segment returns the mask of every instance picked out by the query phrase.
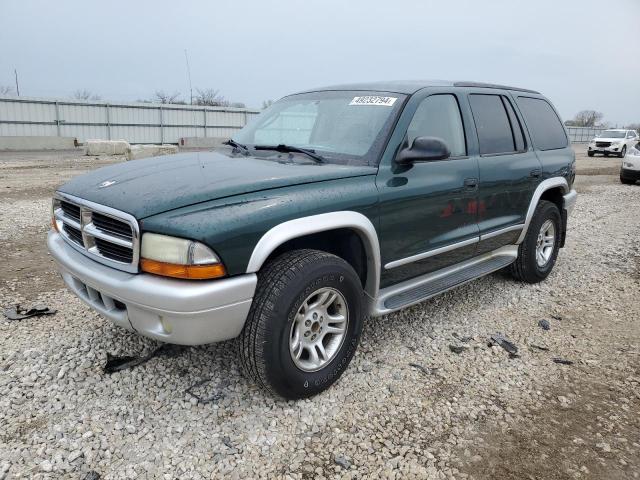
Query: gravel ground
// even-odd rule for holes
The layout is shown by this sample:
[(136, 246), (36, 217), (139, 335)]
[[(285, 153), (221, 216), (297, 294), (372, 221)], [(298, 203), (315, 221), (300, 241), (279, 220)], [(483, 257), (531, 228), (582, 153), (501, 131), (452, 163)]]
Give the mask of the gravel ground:
[[(499, 272), (404, 311), (367, 322), (358, 352), (342, 379), (325, 393), (306, 401), (286, 402), (268, 396), (240, 375), (232, 342), (202, 347), (169, 349), (141, 366), (108, 375), (103, 370), (107, 354), (134, 355), (151, 352), (158, 345), (112, 326), (63, 289), (44, 248), (50, 191), (68, 176), (116, 159), (103, 159), (89, 164), (70, 153), (66, 161), (33, 153), (33, 158), (0, 157), (0, 177), (12, 187), (0, 193), (0, 239), (3, 243), (0, 259), (6, 267), (0, 279), (0, 306), (42, 303), (59, 310), (56, 315), (9, 322), (0, 317), (0, 478), (82, 478), (93, 470), (105, 478), (514, 478), (566, 479), (571, 478), (640, 478), (640, 186), (622, 186), (612, 174), (612, 164), (585, 165), (590, 176), (578, 176), (579, 199), (571, 220), (568, 239), (552, 275), (544, 283), (534, 286), (515, 283)], [(488, 338), (499, 331), (519, 348), (516, 359), (498, 346), (488, 347)], [(540, 319), (550, 323), (548, 332), (539, 326)], [(571, 365), (555, 363), (554, 358), (572, 361)]]

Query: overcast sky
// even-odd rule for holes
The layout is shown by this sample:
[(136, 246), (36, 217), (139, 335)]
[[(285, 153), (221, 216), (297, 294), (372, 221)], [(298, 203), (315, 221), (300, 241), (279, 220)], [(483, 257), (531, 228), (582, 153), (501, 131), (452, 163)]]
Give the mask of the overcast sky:
[(21, 95), (68, 97), (77, 89), (88, 89), (107, 100), (133, 100), (152, 97), (154, 90), (177, 91), (188, 101), (188, 83), (184, 52), (188, 49), (193, 87), (218, 89), (227, 99), (258, 107), (263, 101), (317, 86), (369, 80), (416, 79), (474, 80), (538, 89), (553, 101), (566, 120), (582, 109), (597, 109), (613, 124), (640, 122), (640, 0), (423, 0), (379, 0), (177, 1), (0, 0), (0, 85), (14, 84), (13, 68), (18, 70)]

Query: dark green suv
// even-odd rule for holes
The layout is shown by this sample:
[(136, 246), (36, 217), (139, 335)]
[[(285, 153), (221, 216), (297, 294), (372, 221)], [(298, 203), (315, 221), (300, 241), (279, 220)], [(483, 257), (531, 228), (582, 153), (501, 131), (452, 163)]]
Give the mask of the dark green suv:
[(192, 345), (235, 339), (244, 371), (261, 385), (287, 398), (301, 398), (316, 394), (335, 382), (347, 367), (357, 348), (365, 317), (383, 315), (417, 303), (476, 278), (506, 267), (520, 281), (535, 283), (547, 278), (565, 241), (568, 214), (575, 202), (575, 158), (559, 116), (545, 97), (531, 90), (467, 82), (392, 82), (329, 87), (288, 96), (273, 104), (218, 151), (179, 154), (109, 166), (76, 178), (60, 188), (53, 201), (53, 227), (47, 243), (68, 287), (98, 312), (124, 328), (164, 342)]

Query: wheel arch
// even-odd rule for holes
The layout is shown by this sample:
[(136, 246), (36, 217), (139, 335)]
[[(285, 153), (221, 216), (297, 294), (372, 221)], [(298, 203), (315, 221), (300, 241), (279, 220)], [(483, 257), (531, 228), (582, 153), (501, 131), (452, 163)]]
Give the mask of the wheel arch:
[(543, 180), (538, 186), (534, 192), (527, 211), (523, 228), (516, 244), (520, 244), (525, 238), (536, 208), (540, 200), (547, 200), (551, 201), (557, 205), (561, 214), (563, 207), (563, 195), (569, 193), (570, 189), (567, 180), (563, 177), (554, 177)]
[(287, 221), (273, 227), (262, 236), (254, 248), (247, 266), (246, 273), (257, 273), (267, 261), (284, 248), (295, 241), (302, 241), (319, 238), (317, 234), (326, 235), (332, 232), (352, 232), (357, 235), (363, 250), (365, 262), (365, 272), (359, 272), (358, 266), (352, 263), (353, 259), (332, 251), (332, 247), (323, 250), (337, 254), (351, 264), (364, 281), (364, 289), (369, 297), (376, 298), (378, 292), (381, 267), (380, 247), (376, 230), (370, 220), (362, 214), (354, 211), (338, 211), (299, 218)]

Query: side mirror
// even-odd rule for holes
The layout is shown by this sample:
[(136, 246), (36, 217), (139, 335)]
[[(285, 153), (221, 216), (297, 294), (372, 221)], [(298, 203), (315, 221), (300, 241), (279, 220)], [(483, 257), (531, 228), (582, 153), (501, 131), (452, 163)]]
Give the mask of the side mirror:
[(395, 161), (400, 164), (410, 164), (416, 162), (423, 162), (447, 159), (452, 155), (446, 143), (442, 139), (435, 137), (416, 137), (410, 147), (402, 149), (398, 154)]

